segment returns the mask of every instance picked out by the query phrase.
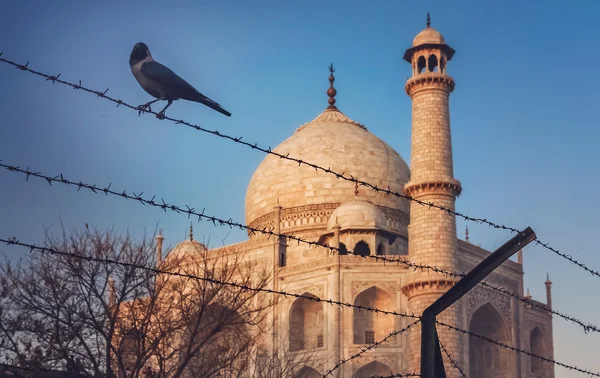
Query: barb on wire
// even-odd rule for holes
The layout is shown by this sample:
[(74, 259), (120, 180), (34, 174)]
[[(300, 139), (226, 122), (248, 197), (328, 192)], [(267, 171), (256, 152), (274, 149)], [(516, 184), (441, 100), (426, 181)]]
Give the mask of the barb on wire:
[(546, 362), (551, 363), (569, 370), (575, 371), (592, 376), (596, 377), (600, 377), (600, 373), (582, 369), (578, 367), (559, 362), (555, 360), (534, 354), (526, 350), (519, 349), (499, 341), (480, 335), (474, 333), (442, 322), (440, 321), (436, 321), (437, 324), (451, 330), (472, 336), (486, 341), (499, 346), (505, 349), (508, 349), (519, 353), (528, 355), (532, 357), (540, 359)]
[(441, 341), (439, 341), (439, 343), (441, 350), (445, 353), (449, 360), (452, 364), (460, 373), (463, 378), (467, 378), (464, 372), (457, 363), (454, 359), (446, 349)]
[[(160, 202), (155, 200), (156, 196), (143, 198), (142, 193), (138, 194), (128, 195), (126, 191), (119, 191), (111, 189), (112, 183), (105, 187), (87, 184), (80, 181), (67, 180), (64, 175), (49, 176), (38, 172), (31, 171), (29, 166), (25, 170), (17, 166), (5, 164), (0, 161), (0, 166), (11, 172), (24, 174), (27, 181), (32, 177), (43, 179), (50, 185), (54, 182), (77, 187), (78, 192), (82, 188), (87, 189), (96, 194), (104, 193), (105, 195), (109, 194), (138, 202), (144, 205), (149, 205), (160, 208), (165, 211), (169, 210), (179, 213), (187, 214), (189, 219), (192, 215), (198, 218), (198, 222), (202, 220), (213, 223), (213, 225), (226, 226), (248, 230), (253, 233), (258, 233), (273, 237), (281, 237), (309, 245), (328, 249), (333, 252), (341, 252), (340, 248), (321, 244), (298, 237), (275, 232), (271, 229), (265, 229), (253, 228), (234, 221), (230, 218), (226, 220), (206, 214), (204, 209), (200, 212), (184, 204), (185, 208), (167, 203), (162, 198)], [(585, 333), (592, 331), (600, 333), (600, 328), (590, 323), (586, 324), (580, 320), (573, 317), (548, 308), (542, 305), (527, 299), (510, 290), (492, 285), (482, 280), (481, 285), (516, 299), (540, 310), (554, 314), (583, 328)], [(429, 270), (450, 278), (459, 279), (466, 275), (462, 273), (454, 273), (432, 266), (410, 262), (405, 258), (401, 257), (394, 259), (376, 255), (363, 256), (359, 255), (363, 258), (373, 259), (390, 263), (395, 263), (403, 265), (415, 270), (425, 271)]]
[(326, 372), (322, 377), (325, 378), (333, 373), (337, 369), (346, 363), (355, 359), (361, 356), (370, 350), (374, 349), (380, 345), (386, 342), (391, 338), (410, 330), (413, 327), (420, 322), (420, 318), (405, 327), (399, 330), (392, 332), (384, 338), (378, 341), (363, 348), (360, 348), (360, 352), (350, 356), (346, 359), (342, 359), (332, 368)]
[(53, 248), (37, 246), (38, 245), (21, 242), (14, 237), (8, 239), (0, 238), (0, 243), (5, 243), (10, 246), (19, 246), (29, 248), (30, 252), (36, 251), (75, 258), (91, 262), (95, 262), (125, 266), (130, 268), (141, 269), (152, 272), (156, 274), (175, 276), (184, 278), (204, 281), (215, 284), (229, 286), (244, 290), (244, 291), (263, 292), (271, 294), (283, 295), (285, 297), (303, 298), (317, 302), (351, 308), (355, 308), (372, 312), (415, 319), (420, 319), (420, 317), (415, 315), (383, 310), (360, 305), (356, 305), (344, 302), (303, 295), (283, 291), (261, 288), (255, 288), (233, 282), (223, 281), (213, 278), (197, 276), (190, 274), (163, 270), (156, 268), (104, 258), (100, 258), (89, 256), (84, 256), (68, 252), (60, 251)]
[[(520, 233), (519, 229), (494, 222), (485, 218), (471, 217), (444, 206), (435, 204), (434, 202), (425, 202), (399, 192), (393, 191), (389, 188), (385, 189), (356, 178), (344, 172), (340, 173), (307, 161), (276, 152), (270, 147), (262, 147), (255, 143), (243, 141), (241, 137), (234, 137), (223, 133), (217, 130), (208, 129), (186, 121), (165, 116), (162, 116), (158, 119), (164, 119), (219, 137), (283, 159), (289, 160), (302, 165), (310, 167), (318, 171), (334, 175), (339, 179), (355, 183), (375, 191), (398, 197), (403, 198), (429, 208), (434, 208), (465, 220), (486, 225), (498, 229), (506, 230), (512, 233)], [(150, 110), (140, 110), (140, 107), (131, 105), (121, 100), (107, 95), (108, 88), (104, 91), (90, 89), (82, 86), (81, 80), (76, 84), (63, 80), (59, 79), (60, 74), (55, 76), (33, 70), (28, 67), (29, 61), (24, 66), (14, 62), (0, 57), (0, 61), (13, 66), (19, 69), (45, 78), (53, 83), (58, 83), (93, 94), (117, 104), (117, 108), (121, 105), (136, 111), (154, 114), (158, 116), (158, 113)], [(549, 245), (549, 243), (542, 242), (536, 239), (538, 245), (562, 257), (593, 275), (600, 278), (600, 272), (596, 270), (590, 269), (587, 265), (576, 260), (571, 256), (561, 252)]]

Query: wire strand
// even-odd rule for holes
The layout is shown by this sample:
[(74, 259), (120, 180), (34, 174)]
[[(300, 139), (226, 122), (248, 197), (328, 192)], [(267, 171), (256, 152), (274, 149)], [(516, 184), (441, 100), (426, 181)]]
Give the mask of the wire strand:
[[(51, 186), (53, 182), (76, 187), (78, 191), (85, 188), (96, 194), (112, 195), (138, 202), (144, 205), (149, 205), (160, 208), (165, 211), (170, 210), (180, 214), (188, 214), (188, 219), (192, 216), (197, 217), (198, 221), (204, 220), (208, 222), (212, 222), (214, 226), (227, 226), (265, 235), (270, 239), (271, 237), (284, 238), (306, 244), (310, 247), (319, 247), (327, 249), (333, 252), (341, 253), (341, 249), (333, 246), (324, 245), (295, 236), (275, 232), (271, 229), (265, 229), (253, 228), (232, 220), (231, 218), (225, 219), (206, 214), (204, 209), (200, 213), (188, 205), (178, 206), (168, 203), (163, 200), (159, 201), (155, 200), (156, 196), (148, 197), (142, 197), (143, 192), (139, 193), (128, 194), (126, 190), (120, 191), (111, 189), (112, 183), (105, 187), (69, 180), (62, 174), (51, 176), (38, 172), (31, 171), (29, 166), (25, 169), (16, 166), (2, 163), (0, 159), (0, 167), (14, 173), (24, 174), (27, 182), (32, 177), (43, 179)], [(569, 315), (564, 314), (522, 297), (513, 291), (481, 281), (480, 285), (516, 299), (539, 310), (554, 314), (583, 328), (586, 334), (591, 331), (600, 333), (600, 328), (590, 323), (586, 324), (582, 321)], [(441, 274), (448, 278), (459, 279), (466, 275), (452, 272), (429, 265), (413, 263), (402, 257), (395, 259), (374, 255), (365, 256), (355, 255), (367, 259), (373, 259), (387, 263), (394, 263), (403, 265), (414, 270), (431, 271)]]
[(465, 373), (464, 372), (460, 367), (455, 360), (451, 355), (446, 349), (441, 341), (439, 341), (439, 344), (441, 349), (446, 355), (451, 363), (460, 373), (463, 378), (467, 378)]
[[(273, 151), (271, 147), (262, 147), (255, 143), (246, 142), (241, 139), (244, 137), (234, 137), (223, 133), (217, 130), (211, 130), (183, 120), (165, 116), (161, 118), (225, 139), (280, 158), (292, 161), (300, 165), (304, 165), (322, 172), (335, 175), (337, 179), (342, 179), (368, 188), (372, 190), (408, 200), (429, 208), (434, 208), (454, 216), (459, 217), (467, 221), (483, 224), (498, 229), (506, 230), (512, 233), (520, 233), (521, 231), (516, 228), (497, 223), (484, 218), (472, 217), (466, 215), (449, 208), (430, 202), (425, 202), (404, 194), (394, 191), (389, 188), (385, 189), (356, 178), (344, 172), (340, 173), (333, 171), (330, 167), (326, 168), (310, 162)], [(81, 80), (76, 84), (60, 79), (61, 74), (55, 75), (51, 75), (34, 70), (28, 67), (29, 61), (25, 64), (19, 64), (1, 57), (4, 53), (0, 52), (0, 61), (13, 66), (20, 70), (40, 76), (53, 83), (58, 83), (93, 94), (117, 104), (117, 107), (123, 106), (139, 112), (150, 113), (158, 115), (158, 113), (148, 110), (141, 111), (139, 106), (133, 106), (121, 100), (107, 95), (109, 88), (104, 91), (94, 90), (82, 86)], [(583, 269), (592, 275), (600, 278), (600, 272), (590, 268), (585, 264), (551, 246), (548, 242), (543, 242), (538, 239), (534, 239), (536, 244), (556, 254)]]
[(48, 247), (43, 247), (32, 244), (21, 242), (15, 238), (8, 239), (0, 238), (0, 243), (5, 243), (9, 246), (19, 246), (29, 248), (31, 252), (36, 251), (58, 255), (66, 256), (83, 260), (123, 266), (131, 268), (140, 269), (163, 275), (175, 276), (184, 278), (204, 281), (215, 284), (234, 287), (245, 291), (262, 292), (272, 294), (276, 294), (288, 297), (308, 299), (317, 302), (362, 310), (389, 315), (415, 319), (420, 319), (420, 317), (413, 314), (407, 314), (394, 311), (389, 311), (327, 299), (322, 299), (315, 296), (309, 296), (292, 293), (284, 291), (261, 288), (255, 288), (234, 282), (223, 281), (213, 278), (196, 276), (191, 274), (168, 271), (156, 268), (104, 258), (100, 258), (89, 256), (83, 256), (68, 252), (60, 251), (56, 249)]

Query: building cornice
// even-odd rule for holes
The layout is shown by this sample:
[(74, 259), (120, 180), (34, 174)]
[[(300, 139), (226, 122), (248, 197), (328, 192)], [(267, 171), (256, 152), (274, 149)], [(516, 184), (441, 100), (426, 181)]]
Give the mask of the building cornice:
[(405, 185), (404, 189), (404, 193), (409, 196), (414, 197), (418, 196), (418, 195), (434, 193), (437, 194), (445, 194), (449, 195), (453, 197), (458, 197), (462, 191), (462, 187), (459, 181), (454, 179), (449, 180), (429, 181), (414, 183), (410, 182)]
[(409, 79), (405, 85), (405, 90), (408, 95), (412, 97), (419, 92), (425, 90), (443, 90), (450, 93), (454, 90), (455, 83), (452, 77), (445, 74), (431, 72), (419, 74)]

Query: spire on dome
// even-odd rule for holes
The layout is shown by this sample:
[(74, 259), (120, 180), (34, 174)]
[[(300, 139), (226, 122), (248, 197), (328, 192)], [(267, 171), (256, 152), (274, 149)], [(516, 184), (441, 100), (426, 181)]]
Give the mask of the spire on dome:
[(336, 101), (335, 98), (337, 92), (333, 85), (335, 78), (333, 74), (335, 71), (332, 64), (330, 64), (329, 68), (330, 74), (329, 78), (330, 86), (328, 90), (327, 89), (327, 94), (329, 97), (328, 101), (329, 105), (327, 109), (337, 110), (337, 107), (334, 105)]
[(190, 222), (190, 226), (189, 231), (190, 229), (189, 235), (190, 241), (193, 241), (193, 227), (192, 222)]
[(426, 21), (427, 28), (430, 28), (431, 22), (430, 18), (430, 14), (428, 11), (427, 16), (427, 23)]
[(469, 233), (468, 226), (466, 226), (465, 235), (465, 239), (468, 243), (469, 241)]

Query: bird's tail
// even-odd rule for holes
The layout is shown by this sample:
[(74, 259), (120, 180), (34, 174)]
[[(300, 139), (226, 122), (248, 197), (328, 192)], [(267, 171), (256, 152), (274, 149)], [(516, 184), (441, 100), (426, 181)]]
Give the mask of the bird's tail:
[(230, 117), (231, 113), (224, 109), (221, 105), (207, 97), (202, 94), (198, 93), (192, 100), (193, 101), (201, 103), (226, 116)]

